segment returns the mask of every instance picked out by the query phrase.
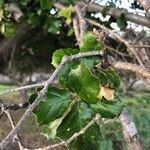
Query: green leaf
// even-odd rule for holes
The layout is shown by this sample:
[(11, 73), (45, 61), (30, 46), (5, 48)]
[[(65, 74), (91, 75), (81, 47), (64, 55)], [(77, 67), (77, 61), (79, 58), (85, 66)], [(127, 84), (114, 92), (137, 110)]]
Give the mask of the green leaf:
[(4, 9), (0, 8), (0, 23), (2, 21), (3, 17), (3, 10)]
[(51, 0), (40, 0), (40, 5), (41, 9), (50, 9), (51, 4), (50, 1)]
[[(42, 102), (40, 102), (39, 106), (34, 110), (34, 114), (35, 114), (37, 118), (37, 122), (40, 124), (38, 125), (47, 124), (52, 121), (53, 121), (58, 118), (62, 116), (68, 106), (71, 102), (71, 94), (66, 90), (52, 87), (50, 88), (49, 88), (47, 93)], [(37, 96), (36, 94), (33, 94), (30, 98), (29, 100), (30, 102), (34, 100)]]
[(26, 5), (31, 1), (29, 0), (19, 0), (19, 3), (24, 6), (28, 6)]
[(59, 11), (58, 16), (63, 17), (67, 18), (66, 19), (66, 24), (69, 25), (70, 25), (72, 21), (72, 16), (73, 8), (74, 7), (71, 6), (67, 7)]
[(87, 57), (79, 59), (92, 71), (94, 71), (95, 64), (96, 66), (100, 61), (100, 60), (99, 56), (94, 56), (90, 57)]
[(52, 63), (51, 63), (55, 68), (59, 65), (61, 61), (63, 56), (67, 55), (68, 56), (74, 54), (78, 53), (77, 52), (77, 50), (75, 49), (69, 48), (65, 48), (67, 49), (59, 49), (54, 52), (52, 58)]
[(89, 51), (100, 50), (102, 49), (102, 47), (100, 43), (101, 42), (98, 42), (96, 37), (93, 33), (89, 32), (83, 37), (83, 42), (80, 48), (80, 51), (83, 52)]
[(102, 13), (103, 17), (106, 17), (107, 13), (110, 11), (111, 7), (109, 6), (105, 6), (103, 10), (102, 9)]
[(0, 7), (3, 7), (4, 3), (4, 0), (0, 0)]
[(71, 91), (73, 91), (72, 88), (72, 86), (70, 85), (68, 76), (71, 70), (77, 67), (79, 63), (79, 61), (77, 60), (75, 61), (73, 61), (69, 63), (66, 63), (63, 67), (58, 76), (59, 81), (61, 85), (65, 88), (67, 88)]
[(5, 24), (3, 22), (0, 26), (0, 30), (1, 34), (4, 34), (5, 30)]
[[(62, 139), (67, 139), (72, 136), (75, 132), (79, 132), (89, 121), (91, 121), (94, 114), (93, 110), (85, 103), (83, 102), (79, 102), (75, 104), (72, 109), (69, 113), (64, 119), (57, 129), (56, 133), (56, 137), (58, 137)], [(100, 135), (101, 137), (99, 125), (97, 125), (96, 123), (88, 129), (85, 133), (73, 141), (70, 146), (71, 146), (71, 149), (76, 149), (80, 150), (85, 149), (89, 149), (90, 146), (96, 149), (98, 144), (100, 140)], [(51, 131), (49, 134), (48, 129), (47, 127), (46, 133), (48, 138), (51, 133)]]
[(27, 14), (27, 20), (28, 24), (30, 24), (32, 28), (33, 28), (40, 25), (40, 23), (39, 16), (35, 13), (31, 13), (31, 12)]
[(99, 69), (97, 74), (95, 75), (97, 75), (99, 79), (101, 84), (106, 85), (106, 83), (109, 87), (110, 88), (116, 89), (116, 90), (120, 87), (121, 81), (120, 77), (119, 76), (116, 71), (112, 68), (108, 68), (106, 69)]
[[(9, 38), (15, 36), (16, 30), (16, 29), (15, 25), (11, 22), (5, 22), (3, 25), (3, 31), (5, 32), (1, 33), (7, 38)], [(1, 29), (1, 31), (2, 31), (2, 30)]]
[(96, 103), (99, 98), (98, 99), (99, 90), (100, 92), (100, 87), (98, 78), (94, 76), (84, 63), (80, 63), (77, 68), (71, 70), (69, 74), (69, 80), (68, 80), (70, 85), (74, 91), (75, 92), (82, 98), (80, 99), (82, 99), (88, 103)]
[(49, 16), (50, 17), (47, 17), (44, 23), (43, 27), (46, 31), (51, 33), (56, 34), (59, 32), (60, 25), (60, 21), (57, 19), (53, 17)]
[(72, 36), (74, 32), (73, 28), (69, 28), (68, 33), (67, 31), (67, 36)]
[(118, 27), (122, 30), (126, 28), (127, 27), (127, 23), (126, 19), (125, 14), (122, 13), (117, 19), (117, 23)]
[(108, 139), (102, 139), (100, 142), (99, 146), (99, 150), (107, 150), (105, 149), (110, 150), (114, 150), (113, 146), (113, 142), (107, 138)]
[(93, 108), (93, 109), (95, 112), (100, 113), (102, 117), (107, 118), (113, 118), (119, 115), (123, 107), (123, 105), (121, 101), (117, 98), (113, 99), (115, 100), (109, 101), (105, 100), (101, 100), (94, 104), (89, 105)]

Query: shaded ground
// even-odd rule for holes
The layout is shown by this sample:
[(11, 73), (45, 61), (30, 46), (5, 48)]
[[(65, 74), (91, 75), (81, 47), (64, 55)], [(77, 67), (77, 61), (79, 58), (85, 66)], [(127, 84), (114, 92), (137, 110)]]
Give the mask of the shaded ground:
[[(145, 149), (148, 150), (150, 149), (150, 136), (149, 138), (150, 132), (150, 126), (149, 128), (150, 120), (150, 116), (149, 118), (150, 110), (150, 93), (142, 91), (140, 92), (130, 91), (129, 95), (123, 96), (121, 95), (122, 99), (124, 102), (128, 107), (129, 111), (133, 118), (135, 122), (141, 138)], [(118, 150), (125, 149), (125, 145), (122, 134), (122, 131), (117, 119), (113, 120), (106, 120), (105, 124), (101, 126), (102, 138), (101, 149), (103, 150), (107, 149), (108, 150), (114, 150), (112, 149)], [(40, 132), (42, 131), (42, 127), (38, 127), (36, 123), (36, 121), (34, 115), (32, 115), (28, 120), (24, 126), (22, 131), (19, 134), (25, 147), (30, 148), (35, 148), (47, 146), (48, 144), (53, 143), (52, 141), (48, 141)], [(0, 142), (11, 130), (11, 128), (10, 123), (6, 116), (4, 115), (0, 120)], [(18, 102), (20, 98), (18, 94), (20, 94), (17, 92), (10, 95), (5, 95), (7, 96), (0, 97), (4, 103), (16, 103)], [(12, 112), (12, 115), (17, 123), (18, 119), (19, 120), (24, 112), (24, 110), (20, 110), (18, 111)], [(8, 89), (10, 89), (10, 87), (4, 86), (0, 86), (0, 91)], [(17, 150), (17, 147), (15, 147), (15, 150)], [(11, 148), (9, 149), (12, 149), (12, 145)]]

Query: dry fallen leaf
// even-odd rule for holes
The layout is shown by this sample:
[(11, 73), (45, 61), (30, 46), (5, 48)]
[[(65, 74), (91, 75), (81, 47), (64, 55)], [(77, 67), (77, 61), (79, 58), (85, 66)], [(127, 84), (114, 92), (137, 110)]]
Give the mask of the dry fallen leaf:
[(100, 98), (104, 97), (105, 99), (110, 100), (114, 99), (115, 91), (116, 90), (110, 89), (106, 86), (101, 86), (100, 92), (99, 95)]

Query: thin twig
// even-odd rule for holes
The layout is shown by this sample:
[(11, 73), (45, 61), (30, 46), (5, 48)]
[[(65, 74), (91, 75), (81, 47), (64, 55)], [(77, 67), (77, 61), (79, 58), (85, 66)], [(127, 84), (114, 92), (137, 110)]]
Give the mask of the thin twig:
[[(13, 130), (15, 128), (15, 124), (10, 112), (8, 111), (10, 110), (5, 110), (4, 108), (4, 111), (8, 117), (9, 120), (11, 124)], [(21, 150), (25, 149), (24, 148), (20, 139), (20, 138), (18, 134), (17, 133), (15, 139), (14, 137), (15, 142), (16, 140), (20, 149)]]
[(13, 92), (20, 91), (24, 89), (27, 89), (25, 90), (36, 88), (41, 87), (45, 85), (45, 82), (41, 82), (43, 83), (38, 83), (29, 85), (23, 86), (9, 90), (3, 91), (5, 92), (0, 92), (0, 96), (3, 95), (9, 94)]
[[(135, 14), (130, 12), (126, 9), (121, 8), (109, 7), (109, 9), (110, 10), (106, 11), (106, 15), (109, 15), (115, 18), (117, 18), (122, 14), (124, 14), (127, 21), (130, 21), (134, 23), (143, 25), (148, 27), (149, 29), (150, 27), (150, 19), (147, 17)], [(103, 13), (103, 12), (106, 7), (106, 6), (98, 4), (99, 3), (94, 3), (87, 5), (82, 1), (75, 1), (75, 4), (80, 5), (78, 6), (85, 7), (86, 5), (86, 11), (92, 13), (90, 12), (95, 13), (93, 12), (98, 13)]]
[[(114, 60), (110, 60), (110, 66), (111, 64), (114, 68), (119, 69), (126, 70), (139, 74), (144, 77), (149, 78), (150, 78), (150, 74), (149, 70), (148, 70), (145, 68), (135, 64), (122, 62), (118, 61), (116, 61), (113, 59)], [(46, 81), (42, 83), (40, 83), (29, 85), (24, 86), (17, 88), (5, 91), (0, 93), (0, 96), (3, 95), (9, 94), (13, 92), (18, 91), (25, 89), (31, 89), (44, 86), (46, 82)], [(79, 53), (79, 56), (84, 57), (97, 55), (101, 55), (102, 57), (102, 52), (101, 54), (97, 51), (90, 51), (92, 52), (83, 53)], [(74, 58), (77, 59), (79, 58)], [(74, 56), (73, 54), (72, 56)], [(81, 56), (82, 55), (84, 56)]]
[(150, 45), (140, 45), (132, 44), (132, 47), (141, 48), (150, 48)]
[(141, 60), (135, 50), (133, 46), (132, 48), (132, 45), (131, 45), (123, 38), (119, 35), (114, 32), (106, 27), (98, 23), (97, 22), (90, 19), (86, 19), (87, 22), (100, 28), (109, 33), (115, 37), (120, 41), (126, 45), (128, 51), (132, 53), (135, 57), (140, 65), (143, 66), (144, 66)]
[(75, 54), (77, 55), (68, 56), (64, 56), (60, 64), (59, 65), (48, 80), (45, 83), (45, 85), (41, 91), (39, 92), (38, 96), (35, 100), (26, 111), (23, 116), (20, 120), (16, 126), (9, 134), (0, 144), (0, 148), (3, 149), (16, 134), (21, 130), (24, 123), (29, 117), (32, 113), (32, 112), (39, 104), (42, 100), (46, 93), (47, 93), (49, 85), (52, 84), (57, 75), (64, 65), (64, 64), (69, 62), (75, 59), (78, 59), (82, 57), (86, 57), (99, 55), (102, 56), (104, 55), (103, 51), (90, 51), (92, 52), (81, 53)]
[[(23, 102), (25, 103), (13, 104), (1, 104), (0, 102), (0, 119), (3, 115), (3, 110), (9, 110), (9, 111), (12, 110), (17, 110), (25, 108), (30, 104), (27, 102)], [(4, 108), (5, 109), (3, 109), (3, 108)]]
[(150, 1), (148, 0), (137, 0), (137, 1), (146, 11), (146, 12), (150, 13)]
[(64, 9), (66, 7), (60, 3), (54, 3), (54, 6), (58, 9)]
[[(94, 118), (84, 127), (78, 132), (73, 134), (70, 138), (65, 141), (63, 141), (59, 143), (52, 145), (50, 145), (46, 147), (42, 148), (32, 149), (33, 150), (46, 150), (58, 147), (65, 145), (66, 146), (69, 144), (75, 139), (86, 132), (86, 130), (90, 128), (93, 124), (99, 122), (101, 118), (100, 114), (96, 114)], [(31, 150), (29, 149), (23, 149), (26, 150)]]
[(139, 139), (139, 136), (135, 125), (128, 113), (128, 110), (125, 108), (124, 107), (119, 117), (120, 122), (122, 126), (123, 131), (123, 135), (128, 147), (128, 150), (143, 150), (143, 148)]
[[(74, 8), (74, 9), (77, 14), (79, 20), (80, 34), (80, 40), (82, 40), (83, 36), (84, 37), (86, 29), (86, 22), (84, 18), (83, 19), (83, 15), (78, 5), (77, 4)], [(82, 41), (80, 41), (80, 42), (81, 42)]]
[[(94, 56), (98, 55), (102, 57), (104, 56), (104, 52), (102, 51), (90, 51), (92, 52), (80, 53), (70, 56), (64, 56), (60, 64), (59, 65), (48, 80), (45, 83), (45, 84), (44, 88), (40, 91), (38, 96), (35, 100), (26, 111), (21, 119), (16, 126), (9, 134), (0, 144), (0, 148), (3, 149), (9, 142), (21, 129), (24, 123), (32, 113), (32, 112), (38, 105), (42, 100), (42, 99), (45, 95), (47, 93), (48, 87), (53, 82), (57, 75), (64, 65), (65, 63), (69, 63), (69, 62), (83, 57), (87, 57)], [(145, 70), (139, 71), (141, 67), (141, 66), (136, 65), (134, 64), (130, 64), (130, 67), (125, 68), (126, 63), (123, 63), (125, 64), (121, 67), (124, 69), (129, 70), (136, 73), (137, 72), (142, 75), (145, 76), (146, 73), (146, 76), (150, 77), (150, 76), (149, 72), (146, 72), (146, 70), (144, 75), (143, 72)], [(135, 66), (137, 66), (137, 69), (134, 69)], [(108, 60), (111, 65), (111, 61)]]
[(73, 19), (73, 26), (76, 39), (78, 44), (79, 44), (80, 40), (80, 36), (79, 25), (77, 17), (75, 16)]
[(109, 62), (109, 66), (110, 65), (114, 68), (128, 71), (133, 72), (142, 76), (145, 78), (150, 79), (150, 71), (147, 69), (143, 67), (136, 64), (128, 63), (119, 61), (115, 61), (114, 58), (110, 57), (109, 57), (107, 61), (108, 64)]
[(120, 54), (118, 55), (125, 57), (123, 56), (129, 57), (129, 55), (121, 52), (119, 50), (115, 50), (115, 49), (109, 46), (104, 45), (106, 46), (104, 47), (114, 52)]

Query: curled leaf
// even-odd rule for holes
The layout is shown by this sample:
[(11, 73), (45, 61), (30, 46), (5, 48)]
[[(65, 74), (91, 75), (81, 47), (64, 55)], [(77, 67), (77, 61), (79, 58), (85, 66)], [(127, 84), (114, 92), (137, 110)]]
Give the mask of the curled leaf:
[(111, 89), (106, 86), (101, 86), (100, 93), (99, 92), (99, 96), (102, 100), (103, 97), (108, 100), (113, 100), (114, 99), (115, 91), (116, 90)]

